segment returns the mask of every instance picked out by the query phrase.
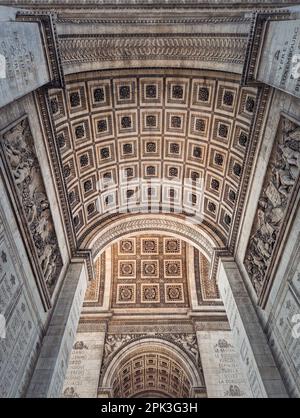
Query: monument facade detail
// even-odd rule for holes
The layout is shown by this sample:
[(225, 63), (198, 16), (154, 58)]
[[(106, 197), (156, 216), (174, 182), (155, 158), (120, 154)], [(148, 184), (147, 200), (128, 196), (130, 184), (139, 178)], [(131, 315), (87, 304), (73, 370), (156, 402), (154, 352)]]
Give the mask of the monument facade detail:
[(299, 99), (300, 75), (300, 8), (298, 0), (260, 1), (216, 0), (213, 8), (208, 0), (134, 0), (88, 1), (73, 0), (0, 0), (0, 398), (96, 398), (103, 405), (115, 398), (179, 398), (275, 398), (300, 397), (299, 347), (300, 335), (300, 113)]

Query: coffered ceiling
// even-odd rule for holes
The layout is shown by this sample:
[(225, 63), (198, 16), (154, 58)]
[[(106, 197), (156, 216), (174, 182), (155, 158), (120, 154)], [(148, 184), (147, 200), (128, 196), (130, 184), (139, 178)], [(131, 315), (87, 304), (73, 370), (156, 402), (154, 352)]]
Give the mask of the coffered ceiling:
[[(180, 212), (200, 211), (205, 224), (226, 244), (232, 225), (249, 139), (250, 126), (256, 104), (256, 89), (240, 87), (238, 79), (221, 73), (166, 71), (144, 71), (133, 70), (105, 73), (86, 73), (67, 78), (66, 90), (52, 90), (48, 98), (55, 125), (57, 143), (62, 161), (64, 180), (67, 188), (69, 204), (72, 212), (73, 224), (79, 244), (87, 235), (95, 232), (103, 219), (136, 207), (145, 209), (154, 204), (160, 209), (171, 206)], [(187, 181), (201, 182), (201, 189), (185, 185)]]
[(169, 397), (184, 398), (189, 397), (191, 389), (191, 383), (186, 373), (177, 361), (161, 353), (153, 352), (137, 354), (130, 359), (118, 369), (114, 380), (112, 389), (115, 397), (119, 398), (126, 397), (143, 397), (143, 392), (153, 391), (156, 397)]
[[(209, 277), (210, 269), (210, 263), (204, 254), (182, 240), (168, 236), (151, 234), (147, 235), (131, 236), (123, 238), (111, 246), (109, 250), (98, 256), (95, 262), (95, 277), (89, 283), (85, 297), (84, 306), (87, 312), (105, 305), (104, 294), (110, 294), (110, 308), (119, 311), (139, 308), (151, 309), (156, 311), (163, 308), (167, 309), (182, 308), (186, 311), (192, 307), (192, 298), (194, 308), (212, 305), (217, 306), (221, 304), (216, 281)], [(105, 291), (108, 285), (110, 289)]]

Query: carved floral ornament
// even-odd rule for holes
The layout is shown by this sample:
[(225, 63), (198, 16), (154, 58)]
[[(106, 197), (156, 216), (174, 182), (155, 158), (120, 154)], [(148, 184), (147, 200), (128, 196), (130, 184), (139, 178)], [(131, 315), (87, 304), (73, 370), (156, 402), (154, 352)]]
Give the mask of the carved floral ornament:
[(281, 234), (283, 225), (286, 219), (292, 196), (299, 180), (300, 164), (300, 126), (286, 118), (282, 117), (280, 121), (275, 143), (272, 152), (263, 185), (262, 191), (259, 198), (255, 219), (253, 225), (250, 239), (248, 245), (244, 262), (251, 281), (258, 296), (262, 294), (268, 273), (268, 269), (275, 254), (278, 243), (278, 238)]
[(1, 144), (4, 155), (8, 168), (8, 173), (12, 180), (13, 187), (16, 193), (17, 204), (22, 216), (24, 216), (29, 234), (38, 262), (38, 268), (43, 278), (46, 288), (51, 296), (53, 292), (62, 267), (62, 261), (53, 222), (49, 201), (47, 196), (43, 179), (39, 163), (34, 146), (34, 142), (28, 119), (24, 118), (4, 133)]

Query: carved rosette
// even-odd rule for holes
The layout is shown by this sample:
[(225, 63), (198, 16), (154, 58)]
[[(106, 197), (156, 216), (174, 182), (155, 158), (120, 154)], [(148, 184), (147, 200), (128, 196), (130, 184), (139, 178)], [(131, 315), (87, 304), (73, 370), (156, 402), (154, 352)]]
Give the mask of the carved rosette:
[(25, 236), (32, 240), (32, 246), (26, 245), (28, 249), (33, 249), (32, 259), (37, 259), (38, 263), (38, 269), (44, 281), (45, 286), (50, 296), (52, 295), (54, 289), (62, 267), (62, 260), (54, 227), (49, 201), (46, 193), (45, 186), (34, 146), (34, 142), (28, 119), (24, 118), (3, 134), (2, 142), (1, 143), (4, 157), (8, 167), (8, 174), (11, 180), (12, 186), (15, 192), (17, 206), (20, 212), (22, 222), (25, 221), (28, 234)]
[(279, 128), (266, 173), (261, 194), (259, 199), (256, 213), (244, 261), (246, 269), (256, 292), (259, 297), (262, 294), (267, 277), (269, 267), (275, 254), (281, 231), (286, 219), (291, 200), (295, 187), (299, 180), (300, 164), (300, 126), (286, 118), (282, 117), (279, 124)]

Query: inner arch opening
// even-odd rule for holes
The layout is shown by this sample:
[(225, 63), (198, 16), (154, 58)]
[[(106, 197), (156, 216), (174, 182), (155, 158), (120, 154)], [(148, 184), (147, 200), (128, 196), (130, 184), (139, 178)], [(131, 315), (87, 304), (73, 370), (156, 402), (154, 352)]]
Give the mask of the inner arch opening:
[(99, 390), (101, 395), (101, 387), (110, 389), (112, 398), (136, 398), (140, 397), (181, 398), (191, 397), (194, 393), (195, 389), (205, 395), (205, 385), (203, 377), (200, 370), (196, 370), (195, 366), (187, 354), (175, 345), (165, 341), (151, 338), (146, 339), (134, 342), (118, 352), (105, 371), (103, 377), (100, 381), (100, 386)]

